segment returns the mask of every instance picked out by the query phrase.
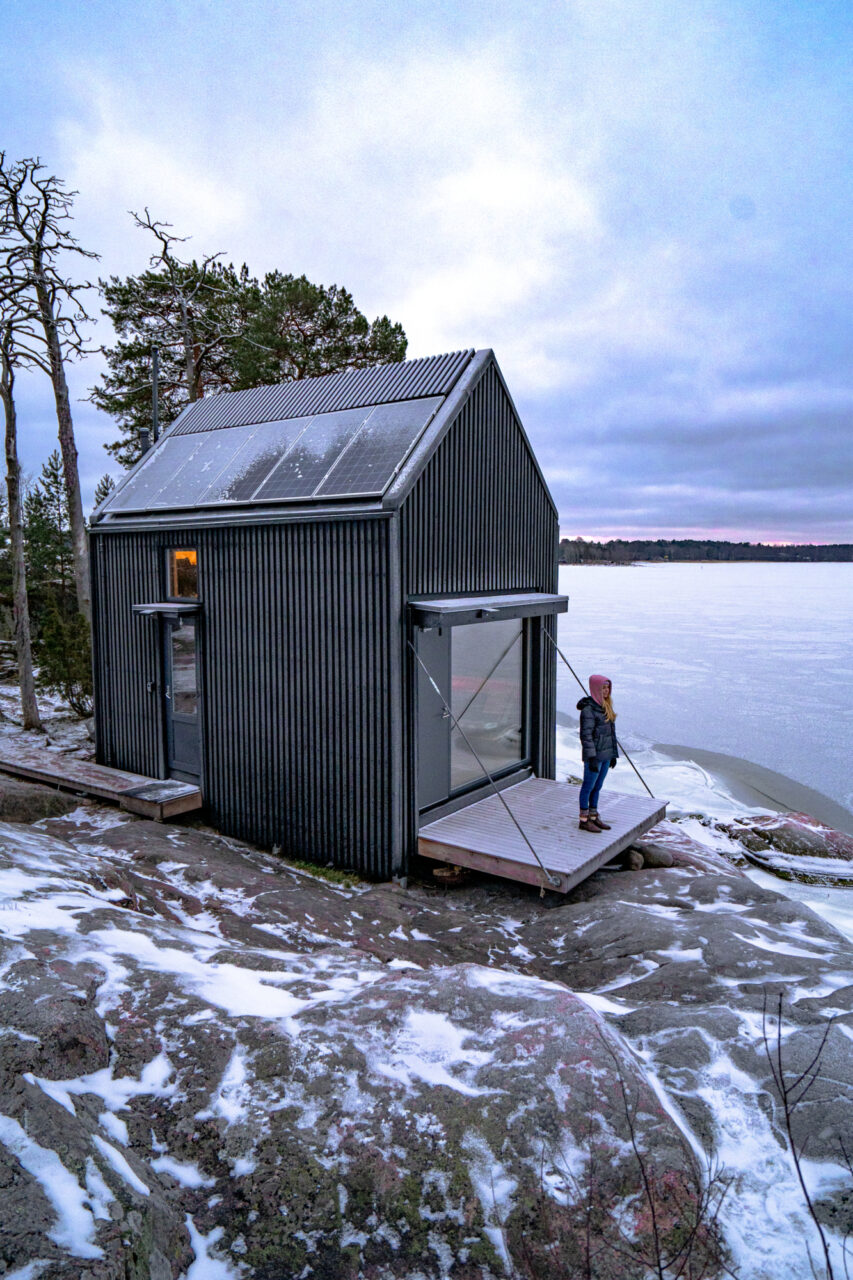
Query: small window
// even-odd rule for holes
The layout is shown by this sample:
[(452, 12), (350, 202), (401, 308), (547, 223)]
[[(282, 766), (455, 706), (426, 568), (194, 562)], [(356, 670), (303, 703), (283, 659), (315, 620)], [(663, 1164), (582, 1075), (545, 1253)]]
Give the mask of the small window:
[(168, 566), (169, 599), (198, 599), (198, 568), (197, 551), (193, 549), (171, 549), (167, 552)]

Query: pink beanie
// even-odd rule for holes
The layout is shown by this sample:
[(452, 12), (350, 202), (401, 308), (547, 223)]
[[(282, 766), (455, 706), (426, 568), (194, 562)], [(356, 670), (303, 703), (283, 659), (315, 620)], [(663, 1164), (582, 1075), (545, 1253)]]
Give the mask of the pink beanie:
[(602, 689), (605, 684), (611, 684), (612, 690), (612, 683), (609, 678), (599, 674), (594, 674), (590, 676), (589, 683), (590, 694), (599, 705), (602, 705)]

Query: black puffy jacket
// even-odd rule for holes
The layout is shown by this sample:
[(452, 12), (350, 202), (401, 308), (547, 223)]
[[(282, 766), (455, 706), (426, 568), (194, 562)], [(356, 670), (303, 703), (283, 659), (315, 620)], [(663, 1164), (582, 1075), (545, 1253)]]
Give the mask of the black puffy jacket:
[(603, 708), (590, 696), (586, 696), (577, 703), (577, 708), (580, 712), (580, 735), (583, 761), (609, 760), (619, 756), (615, 729), (615, 725), (606, 718)]

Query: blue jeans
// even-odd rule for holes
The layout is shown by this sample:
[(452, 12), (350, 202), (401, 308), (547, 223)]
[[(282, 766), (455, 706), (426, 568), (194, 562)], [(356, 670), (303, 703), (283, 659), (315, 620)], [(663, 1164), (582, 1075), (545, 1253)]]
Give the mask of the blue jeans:
[(589, 762), (584, 762), (584, 775), (579, 798), (579, 806), (581, 811), (589, 809), (597, 809), (598, 799), (605, 779), (610, 767), (610, 760), (599, 760), (597, 772), (591, 769)]

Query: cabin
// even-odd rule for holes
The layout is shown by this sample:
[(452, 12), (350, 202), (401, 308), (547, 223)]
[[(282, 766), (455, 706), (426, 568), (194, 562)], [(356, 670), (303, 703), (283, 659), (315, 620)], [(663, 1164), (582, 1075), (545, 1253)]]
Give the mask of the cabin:
[(199, 785), (209, 820), (222, 832), (311, 861), (351, 867), (377, 879), (405, 873), (424, 818), (478, 798), (493, 785), (530, 776), (554, 777), (555, 653), (545, 635), (567, 603), (556, 594), (558, 516), (492, 351), (468, 351), (220, 395), (189, 405), (93, 516), (91, 539), (97, 761), (152, 778), (176, 778)]
[(90, 533), (97, 761), (102, 766), (199, 788), (206, 816), (219, 831), (311, 862), (355, 869), (370, 879), (405, 876), (416, 854), (447, 857), (423, 837), (442, 821), (525, 781), (555, 777), (556, 618), (568, 604), (557, 592), (558, 515), (492, 350), (466, 351), (219, 395), (189, 405), (94, 514)]

